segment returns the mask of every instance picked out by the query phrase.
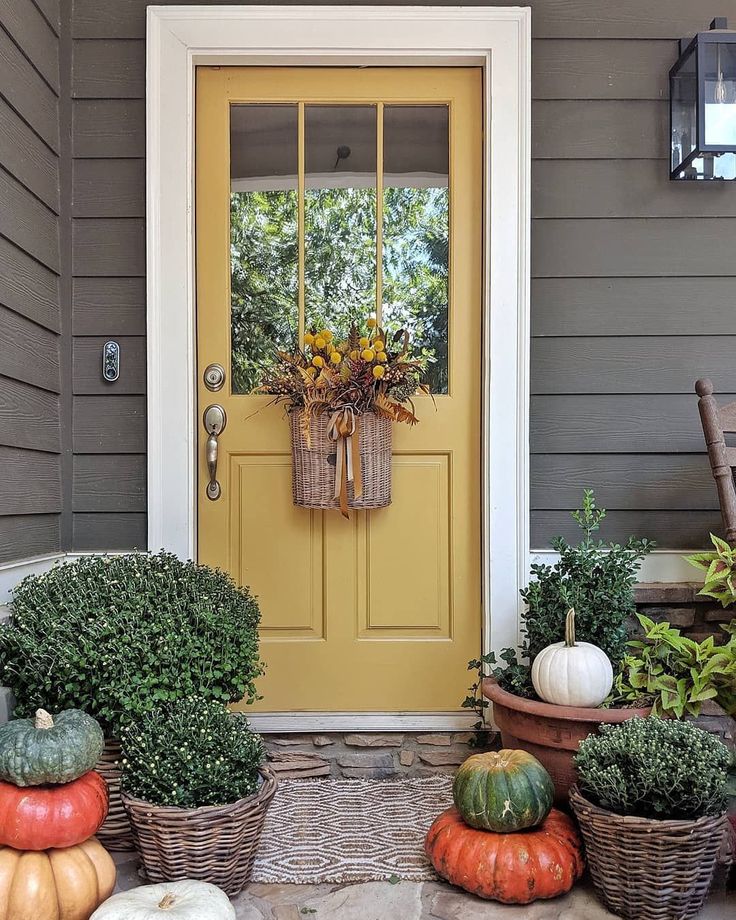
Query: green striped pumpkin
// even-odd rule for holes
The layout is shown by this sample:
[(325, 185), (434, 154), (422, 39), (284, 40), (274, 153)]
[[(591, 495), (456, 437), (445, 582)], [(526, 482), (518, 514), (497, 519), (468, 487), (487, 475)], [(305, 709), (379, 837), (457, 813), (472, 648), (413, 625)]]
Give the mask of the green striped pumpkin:
[(453, 796), (455, 804), (465, 822), (473, 828), (497, 832), (513, 832), (539, 825), (547, 816), (553, 804), (554, 790), (552, 779), (539, 761), (529, 753), (521, 750), (503, 749), (497, 752), (480, 753), (471, 756), (458, 768), (453, 785)]

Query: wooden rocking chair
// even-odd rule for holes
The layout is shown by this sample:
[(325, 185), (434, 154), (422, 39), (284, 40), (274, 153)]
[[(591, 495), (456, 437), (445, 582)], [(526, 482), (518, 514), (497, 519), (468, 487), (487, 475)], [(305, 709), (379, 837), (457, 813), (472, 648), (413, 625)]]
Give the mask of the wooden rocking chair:
[(736, 433), (736, 401), (720, 408), (713, 394), (713, 384), (709, 378), (697, 380), (695, 390), (700, 399), (698, 405), (712, 473), (716, 483), (726, 540), (731, 544), (736, 543), (736, 487), (734, 479), (734, 471), (736, 467), (736, 447), (728, 447), (725, 440), (725, 433)]

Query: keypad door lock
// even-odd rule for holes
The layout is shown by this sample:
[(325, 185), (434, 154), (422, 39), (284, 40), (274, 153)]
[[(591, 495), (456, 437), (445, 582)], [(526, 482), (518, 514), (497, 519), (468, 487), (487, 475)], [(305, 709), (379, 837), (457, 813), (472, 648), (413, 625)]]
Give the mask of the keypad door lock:
[(102, 358), (102, 376), (105, 381), (111, 383), (118, 380), (120, 372), (120, 347), (118, 342), (112, 341), (108, 341), (103, 345)]

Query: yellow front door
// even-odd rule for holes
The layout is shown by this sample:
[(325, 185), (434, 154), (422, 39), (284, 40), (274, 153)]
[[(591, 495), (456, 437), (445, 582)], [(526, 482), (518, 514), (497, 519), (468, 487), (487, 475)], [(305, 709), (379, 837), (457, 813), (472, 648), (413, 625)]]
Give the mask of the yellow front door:
[[(481, 467), (482, 81), (478, 68), (213, 68), (198, 68), (196, 122), (198, 423), (198, 561), (225, 569), (258, 597), (262, 614), (261, 649), (268, 670), (259, 683), (260, 711), (457, 712), (468, 683), (467, 663), (481, 648)], [(276, 348), (290, 349), (308, 330), (326, 325), (339, 334), (373, 314), (389, 331), (404, 327), (429, 359), (427, 375), (434, 397), (416, 397), (417, 427), (394, 426), (393, 504), (376, 512), (353, 511), (348, 522), (338, 512), (310, 511), (292, 505), (289, 428), (283, 408), (251, 392)], [(207, 438), (201, 416), (212, 403), (223, 407), (228, 421), (218, 440), (217, 488), (208, 493)], [(224, 385), (219, 389), (208, 388), (205, 371), (213, 364), (224, 368)]]

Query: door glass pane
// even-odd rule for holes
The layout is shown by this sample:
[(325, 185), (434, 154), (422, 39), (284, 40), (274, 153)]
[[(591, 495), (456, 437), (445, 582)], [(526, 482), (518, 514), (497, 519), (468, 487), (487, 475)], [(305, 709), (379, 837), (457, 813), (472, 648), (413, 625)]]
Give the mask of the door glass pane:
[(231, 177), (230, 230), (231, 264), (231, 311), (232, 393), (248, 394), (259, 384), (264, 370), (272, 364), (277, 349), (292, 350), (298, 335), (298, 107), (294, 105), (231, 105), (230, 148)]
[(429, 362), (425, 379), (434, 394), (446, 394), (448, 390), (448, 286), (449, 264), (449, 114), (447, 105), (432, 106), (386, 106), (384, 111), (383, 293), (382, 318), (388, 332), (404, 327), (410, 332), (413, 348), (424, 353)]
[(363, 322), (367, 316), (375, 312), (376, 266), (376, 106), (324, 106), (310, 105), (305, 107), (305, 326), (306, 330), (328, 328), (340, 337), (345, 336), (353, 323)]

